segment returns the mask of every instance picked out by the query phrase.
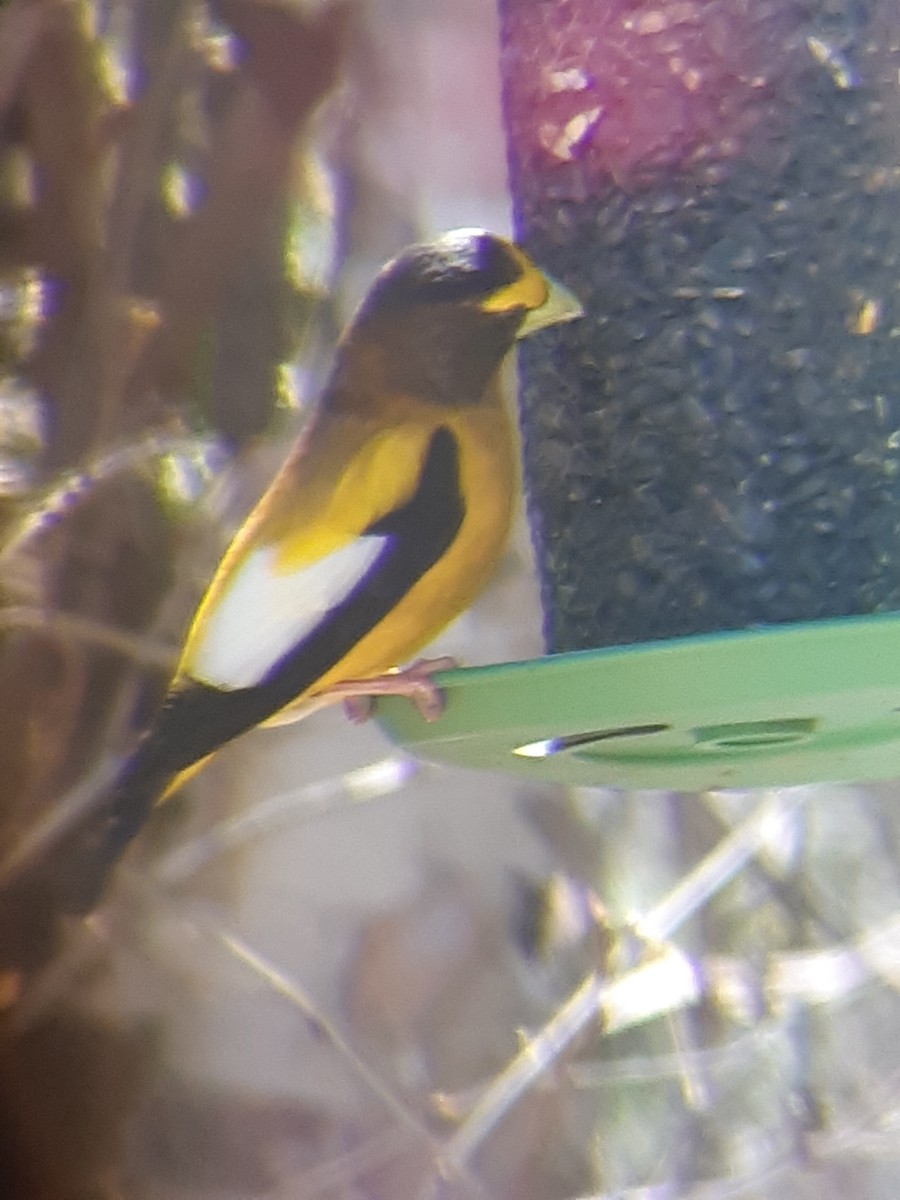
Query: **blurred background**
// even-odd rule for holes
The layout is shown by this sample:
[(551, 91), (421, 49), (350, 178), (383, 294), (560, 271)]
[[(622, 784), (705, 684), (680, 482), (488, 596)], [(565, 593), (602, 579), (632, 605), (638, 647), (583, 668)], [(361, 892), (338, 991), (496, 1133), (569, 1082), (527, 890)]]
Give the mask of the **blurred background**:
[[(184, 794), (160, 811), (129, 854), (100, 908), (84, 921), (62, 920), (40, 878), (43, 849), (66, 816), (90, 806), (104, 762), (128, 748), (160, 695), (193, 607), (227, 540), (279, 464), (325, 371), (336, 334), (380, 264), (406, 243), (460, 224), (509, 229), (495, 9), (482, 1), (370, 0), (359, 3), (8, 0), (0, 8), (0, 795), (0, 1194), (37, 1200), (473, 1197), (477, 1200), (894, 1195), (898, 1177), (900, 924), (896, 789), (832, 786), (753, 795), (565, 791), (422, 764), (396, 753), (373, 726), (351, 729), (338, 711), (246, 737), (222, 752)], [(524, 519), (490, 590), (433, 648), (475, 664), (539, 655), (542, 623)]]

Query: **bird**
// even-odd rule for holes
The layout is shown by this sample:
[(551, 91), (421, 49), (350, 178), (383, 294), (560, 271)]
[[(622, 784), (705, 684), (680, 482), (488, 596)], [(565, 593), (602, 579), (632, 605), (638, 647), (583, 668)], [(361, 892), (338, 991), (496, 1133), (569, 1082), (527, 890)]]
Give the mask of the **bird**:
[(428, 720), (440, 714), (440, 695), (430, 675), (449, 660), (422, 661), (398, 671), (477, 597), (501, 556), (518, 495), (518, 447), (501, 377), (504, 362), (518, 339), (582, 313), (573, 294), (538, 267), (517, 243), (482, 229), (460, 229), (405, 249), (381, 269), (338, 342), (329, 374), (314, 410), (278, 473), (227, 548), (191, 623), (177, 667), (159, 711), (124, 763), (105, 798), (67, 849), (67, 893), (59, 901), (65, 912), (84, 912), (96, 905), (119, 858), (158, 802), (176, 792), (219, 748), (256, 726), (298, 718), (328, 702), (391, 692), (411, 696)]

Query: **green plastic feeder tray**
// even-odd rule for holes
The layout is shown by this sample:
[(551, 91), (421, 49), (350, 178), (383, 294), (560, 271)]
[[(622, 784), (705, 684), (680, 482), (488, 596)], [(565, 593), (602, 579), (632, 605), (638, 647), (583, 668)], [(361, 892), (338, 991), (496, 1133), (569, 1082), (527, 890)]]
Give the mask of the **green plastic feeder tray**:
[(691, 790), (785, 786), (824, 781), (878, 779), (900, 775), (900, 614), (890, 613), (713, 634), (549, 656), (540, 659), (446, 672), (436, 677), (446, 696), (446, 710), (437, 722), (428, 725), (408, 702), (394, 698), (378, 701), (378, 721), (388, 736), (404, 749), (426, 760), (524, 775), (534, 781), (628, 788)]

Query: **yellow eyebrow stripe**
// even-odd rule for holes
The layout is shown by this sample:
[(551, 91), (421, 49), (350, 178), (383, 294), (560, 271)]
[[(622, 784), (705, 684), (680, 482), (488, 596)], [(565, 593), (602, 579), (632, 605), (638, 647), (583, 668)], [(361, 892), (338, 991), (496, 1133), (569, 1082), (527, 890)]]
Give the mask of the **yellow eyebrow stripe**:
[(549, 287), (546, 277), (515, 247), (510, 246), (507, 250), (514, 255), (521, 269), (521, 274), (515, 281), (498, 289), (486, 297), (479, 305), (484, 312), (504, 312), (519, 308), (524, 308), (530, 311), (540, 308), (548, 299)]

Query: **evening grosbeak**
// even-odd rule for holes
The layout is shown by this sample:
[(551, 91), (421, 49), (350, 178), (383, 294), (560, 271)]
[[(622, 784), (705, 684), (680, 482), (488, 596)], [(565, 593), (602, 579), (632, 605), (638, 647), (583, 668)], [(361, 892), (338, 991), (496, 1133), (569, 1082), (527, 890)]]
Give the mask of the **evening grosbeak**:
[(194, 617), (177, 670), (161, 710), (118, 776), (107, 799), (70, 852), (67, 873), (79, 879), (62, 907), (83, 911), (92, 905), (116, 861), (158, 800), (175, 790), (219, 747), (257, 725), (352, 695), (398, 692), (417, 697), (426, 716), (435, 716), (434, 689), (421, 665), (390, 675), (469, 605), (484, 586), (502, 552), (517, 494), (517, 448), (501, 385), (501, 366), (517, 338), (581, 314), (576, 299), (540, 271), (514, 243), (480, 230), (460, 230), (406, 250), (382, 269), (338, 345), (333, 367), (314, 414), (270, 487), (234, 537)]

